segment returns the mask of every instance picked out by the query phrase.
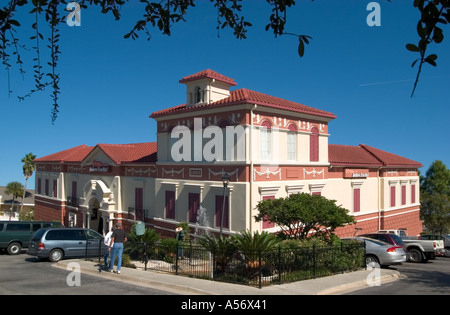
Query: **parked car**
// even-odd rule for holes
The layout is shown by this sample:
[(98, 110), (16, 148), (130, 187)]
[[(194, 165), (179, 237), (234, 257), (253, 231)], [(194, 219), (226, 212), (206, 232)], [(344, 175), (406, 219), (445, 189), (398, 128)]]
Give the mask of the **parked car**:
[(366, 253), (366, 265), (369, 266), (374, 263), (378, 264), (379, 266), (386, 267), (392, 265), (400, 264), (406, 261), (406, 253), (401, 245), (394, 245), (371, 238), (357, 236), (359, 237), (354, 237), (342, 238), (342, 240), (355, 240), (365, 245)]
[(407, 235), (406, 230), (404, 229), (393, 229), (391, 230), (380, 230), (376, 233), (383, 233), (392, 234), (396, 235), (400, 237), (406, 237)]
[(438, 254), (443, 256), (450, 257), (450, 235), (445, 236), (433, 234), (425, 234), (419, 236), (419, 239), (424, 240), (442, 240), (444, 243), (444, 249), (439, 252)]
[(444, 242), (441, 240), (424, 240), (417, 237), (401, 237), (405, 245), (406, 250), (409, 255), (409, 261), (418, 263), (422, 262), (426, 262), (430, 259), (434, 259), (437, 254), (444, 250)]
[(0, 221), (0, 250), (6, 249), (9, 255), (15, 255), (20, 254), (23, 248), (27, 248), (29, 244), (30, 239), (34, 232), (42, 228), (53, 227), (64, 227), (60, 222), (31, 221)]
[(65, 258), (76, 257), (90, 257), (103, 255), (106, 249), (103, 240), (103, 236), (93, 230), (84, 228), (46, 228), (39, 230), (32, 236), (27, 254), (33, 256), (40, 258), (48, 258), (50, 261), (55, 262)]

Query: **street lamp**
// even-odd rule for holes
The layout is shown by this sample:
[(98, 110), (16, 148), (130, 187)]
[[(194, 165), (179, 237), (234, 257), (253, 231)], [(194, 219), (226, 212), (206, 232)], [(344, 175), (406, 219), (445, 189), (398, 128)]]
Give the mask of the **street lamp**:
[(222, 237), (223, 224), (224, 218), (225, 207), (226, 189), (229, 183), (229, 175), (224, 172), (222, 176), (223, 188), (224, 186), (223, 195), (223, 199), (221, 215), (220, 226), (220, 237)]

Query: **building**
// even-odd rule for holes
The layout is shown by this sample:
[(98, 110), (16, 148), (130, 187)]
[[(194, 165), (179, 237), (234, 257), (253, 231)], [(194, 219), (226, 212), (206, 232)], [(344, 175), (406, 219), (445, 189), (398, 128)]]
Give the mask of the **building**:
[[(19, 220), (19, 213), (22, 203), (22, 196), (18, 197), (15, 201), (12, 194), (5, 194), (6, 187), (2, 186), (0, 188), (0, 220)], [(32, 211), (34, 208), (34, 190), (27, 189), (25, 194), (25, 198), (23, 201), (23, 211)]]
[(238, 84), (232, 79), (209, 69), (183, 78), (179, 82), (186, 85), (186, 103), (150, 114), (157, 123), (157, 143), (83, 145), (36, 159), (36, 194), (35, 218), (43, 220), (61, 220), (66, 226), (83, 226), (105, 232), (115, 220), (122, 221), (127, 228), (137, 221), (144, 221), (163, 235), (173, 236), (175, 227), (181, 222), (189, 222), (193, 231), (203, 228), (217, 233), (222, 227), (224, 233), (261, 230), (276, 231), (277, 227), (269, 221), (257, 223), (253, 217), (257, 214), (256, 205), (260, 200), (281, 197), (300, 192), (318, 194), (336, 200), (351, 212), (358, 223), (338, 230), (340, 236), (354, 235), (356, 229), (367, 232), (390, 228), (407, 228), (410, 235), (421, 233), (418, 169), (421, 163), (366, 145), (353, 146), (329, 144), (329, 122), (336, 118), (334, 114), (297, 103), (246, 89), (231, 89)]

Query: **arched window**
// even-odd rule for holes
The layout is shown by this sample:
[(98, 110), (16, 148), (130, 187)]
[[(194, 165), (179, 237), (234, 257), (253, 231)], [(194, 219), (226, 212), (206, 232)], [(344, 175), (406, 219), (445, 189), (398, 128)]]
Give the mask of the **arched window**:
[(195, 103), (199, 103), (203, 101), (203, 99), (202, 94), (203, 94), (200, 88), (201, 87), (196, 87), (195, 90)]
[(311, 129), (310, 142), (310, 161), (313, 162), (319, 161), (319, 133), (317, 127), (313, 126)]
[(287, 160), (290, 161), (295, 161), (296, 159), (297, 133), (297, 129), (295, 125), (294, 124), (290, 124), (288, 128), (289, 130), (287, 134)]
[(260, 134), (260, 156), (261, 160), (271, 160), (272, 154), (271, 155), (272, 147), (272, 142), (271, 125), (268, 121), (264, 121), (261, 125)]

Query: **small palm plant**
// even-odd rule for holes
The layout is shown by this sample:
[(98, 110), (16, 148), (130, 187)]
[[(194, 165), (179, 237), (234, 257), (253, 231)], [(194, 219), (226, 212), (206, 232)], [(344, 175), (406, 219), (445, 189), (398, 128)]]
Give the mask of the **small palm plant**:
[(127, 237), (128, 241), (127, 241), (125, 250), (127, 254), (133, 257), (140, 257), (145, 265), (145, 270), (147, 269), (148, 257), (154, 252), (155, 244), (160, 240), (160, 236), (154, 229), (150, 229), (146, 228), (143, 235), (136, 235), (136, 227), (134, 224), (131, 230)]
[(260, 268), (264, 267), (266, 262), (262, 258), (264, 254), (269, 253), (276, 249), (281, 241), (276, 235), (269, 233), (265, 231), (261, 232), (255, 231), (253, 234), (249, 231), (244, 231), (236, 236), (236, 241), (237, 247), (240, 252), (244, 256), (247, 268), (247, 275), (250, 277), (254, 276), (256, 271)]
[(227, 265), (232, 259), (236, 251), (236, 245), (234, 237), (225, 237), (221, 236), (218, 238), (214, 235), (205, 235), (197, 240), (198, 243), (213, 254), (216, 265), (215, 271), (219, 273), (224, 273)]

